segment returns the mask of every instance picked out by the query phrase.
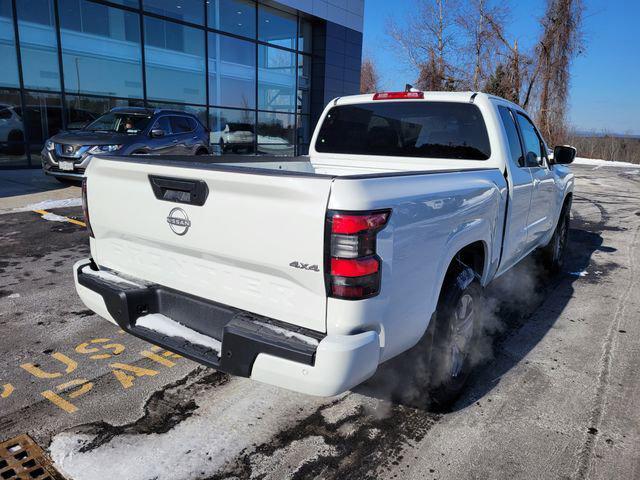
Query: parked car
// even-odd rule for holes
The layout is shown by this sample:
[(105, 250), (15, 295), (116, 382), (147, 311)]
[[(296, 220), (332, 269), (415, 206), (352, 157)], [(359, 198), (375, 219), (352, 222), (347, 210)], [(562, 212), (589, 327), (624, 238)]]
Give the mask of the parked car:
[(55, 135), (46, 141), (42, 153), (42, 165), (45, 174), (53, 176), (63, 181), (82, 178), (93, 155), (144, 155), (153, 154), (194, 155), (205, 155), (210, 153), (208, 145), (208, 132), (196, 116), (180, 111), (134, 107), (117, 107), (103, 115), (79, 130), (63, 132)]
[(91, 257), (77, 262), (74, 267), (76, 289), (85, 306), (129, 333), (220, 370), (309, 394), (331, 396), (352, 388), (372, 376), (383, 362), (430, 338), (424, 361), (431, 375), (431, 398), (442, 404), (452, 401), (461, 390), (471, 370), (471, 356), (480, 331), (482, 288), (537, 249), (550, 271), (561, 269), (567, 242), (574, 176), (564, 164), (574, 161), (575, 148), (557, 145), (551, 160), (541, 135), (524, 110), (507, 100), (482, 93), (408, 92), (340, 97), (327, 106), (313, 135), (308, 157), (241, 157), (231, 162), (202, 165), (160, 160), (139, 162), (96, 153), (84, 184), (85, 216), (91, 238)]
[(249, 152), (253, 151), (255, 136), (253, 124), (240, 122), (229, 122), (225, 124), (224, 129), (219, 131), (212, 131), (210, 134), (210, 141), (211, 145), (218, 145), (221, 153), (226, 153), (230, 151), (236, 153), (242, 150)]

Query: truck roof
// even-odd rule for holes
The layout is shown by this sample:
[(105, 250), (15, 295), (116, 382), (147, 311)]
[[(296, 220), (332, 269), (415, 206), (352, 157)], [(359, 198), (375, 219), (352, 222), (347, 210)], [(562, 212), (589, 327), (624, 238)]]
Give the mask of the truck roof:
[[(472, 103), (477, 97), (483, 97), (489, 100), (496, 100), (509, 104), (515, 108), (521, 109), (521, 107), (510, 101), (504, 98), (482, 92), (472, 91), (421, 91), (423, 95), (423, 99), (415, 98), (409, 100), (414, 101), (442, 101), (466, 103)], [(373, 102), (375, 93), (368, 93), (366, 94), (354, 95), (339, 97), (332, 100), (329, 104), (336, 105), (366, 103)], [(417, 90), (412, 90), (412, 92), (421, 92)], [(392, 99), (387, 100), (392, 102)]]

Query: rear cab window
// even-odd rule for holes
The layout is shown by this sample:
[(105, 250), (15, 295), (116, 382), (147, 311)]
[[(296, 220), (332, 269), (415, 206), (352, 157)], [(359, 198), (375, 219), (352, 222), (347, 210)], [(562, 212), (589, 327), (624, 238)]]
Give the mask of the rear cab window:
[(327, 153), (436, 158), (442, 159), (487, 160), (491, 154), (490, 145), (485, 123), (480, 109), (475, 105), (469, 103), (447, 102), (403, 101), (394, 102), (385, 101), (378, 103), (369, 103), (335, 106), (328, 112), (320, 129), (315, 147), (318, 152)]

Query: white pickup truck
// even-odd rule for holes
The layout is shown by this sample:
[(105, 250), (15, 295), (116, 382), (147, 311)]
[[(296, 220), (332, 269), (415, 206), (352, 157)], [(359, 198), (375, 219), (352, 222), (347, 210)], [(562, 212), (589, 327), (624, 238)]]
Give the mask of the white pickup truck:
[(501, 98), (474, 92), (441, 93), (408, 91), (338, 97), (325, 108), (313, 136), (308, 157), (218, 157), (220, 164), (175, 157), (93, 157), (83, 187), (85, 215), (90, 235), (91, 258), (76, 262), (74, 269), (77, 292), (87, 307), (127, 332), (219, 370), (309, 394), (327, 396), (346, 391), (372, 376), (382, 363), (430, 337), (429, 359), (436, 400), (449, 401), (459, 393), (469, 373), (469, 354), (477, 336), (482, 288), (538, 248), (551, 271), (561, 267), (568, 230), (574, 178), (567, 166), (577, 153), (572, 147), (558, 146), (552, 157), (536, 128), (522, 108)]

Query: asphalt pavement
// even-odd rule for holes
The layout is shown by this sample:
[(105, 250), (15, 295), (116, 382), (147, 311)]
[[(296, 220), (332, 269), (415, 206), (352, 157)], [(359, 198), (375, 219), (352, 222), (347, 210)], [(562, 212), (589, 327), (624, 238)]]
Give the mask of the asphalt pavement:
[(412, 366), (410, 353), (388, 363), (367, 384), (332, 399), (310, 397), (219, 373), (130, 337), (86, 309), (75, 294), (71, 269), (75, 260), (89, 256), (81, 209), (77, 205), (78, 188), (48, 183), (24, 173), (7, 179), (0, 170), (0, 442), (26, 432), (42, 446), (62, 473), (73, 479), (309, 479), (369, 478), (373, 479), (576, 478), (640, 478), (640, 327), (640, 168), (615, 168), (575, 165), (576, 183), (569, 254), (563, 273), (553, 279), (543, 276), (531, 258), (489, 286), (491, 312), (486, 328), (490, 332), (476, 353), (478, 365), (470, 386), (449, 412), (432, 412), (422, 406), (420, 397), (400, 402), (389, 396), (389, 384), (403, 385)]

